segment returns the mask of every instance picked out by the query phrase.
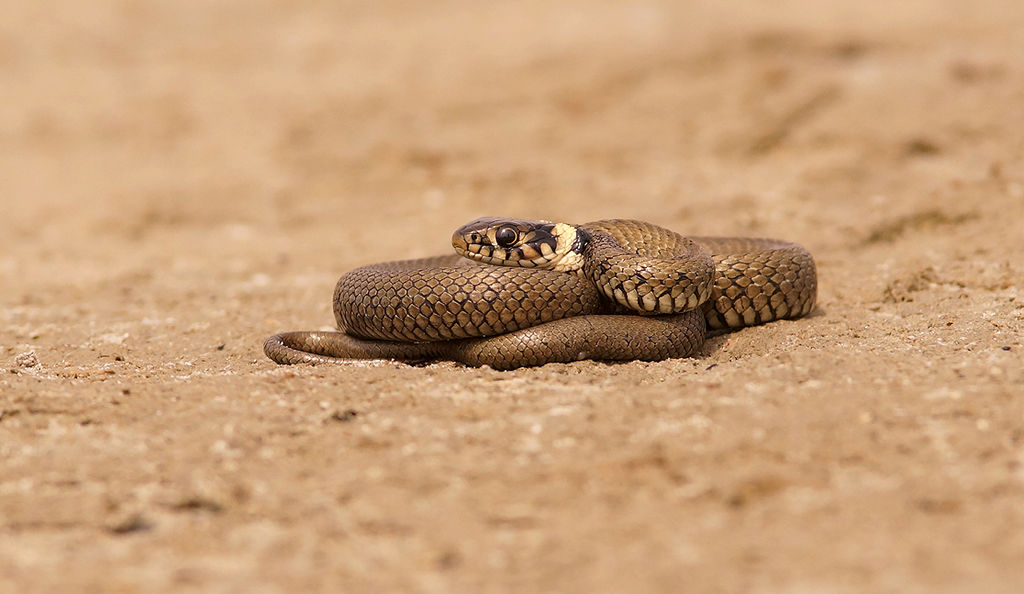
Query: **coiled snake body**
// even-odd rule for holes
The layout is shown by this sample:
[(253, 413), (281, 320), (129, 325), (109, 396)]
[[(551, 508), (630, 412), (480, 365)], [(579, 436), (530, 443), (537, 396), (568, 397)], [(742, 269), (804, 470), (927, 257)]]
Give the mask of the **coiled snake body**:
[(769, 239), (700, 237), (688, 238), (644, 221), (610, 220), (575, 226), (562, 223), (486, 218), (465, 225), (452, 236), (457, 255), (361, 266), (341, 277), (334, 292), (334, 312), (340, 332), (301, 331), (280, 333), (265, 341), (265, 354), (278, 363), (334, 363), (348, 359), (451, 360), (503, 369), (585, 359), (612, 360), (656, 360), (693, 355), (702, 345), (707, 329), (733, 329), (808, 314), (816, 299), (816, 269), (811, 255), (797, 244)]

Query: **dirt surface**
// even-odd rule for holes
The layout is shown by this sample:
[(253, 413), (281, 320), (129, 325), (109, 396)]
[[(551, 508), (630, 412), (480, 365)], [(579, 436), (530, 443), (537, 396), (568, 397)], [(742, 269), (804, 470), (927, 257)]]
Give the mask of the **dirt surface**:
[[(1024, 100), (1024, 10), (1018, 0), (627, 2), (210, 2), (3, 2), (0, 52), (0, 592), (560, 591), (875, 592), (1020, 592), (1024, 584)], [(551, 365), (505, 373), (442, 363), (418, 367), (377, 361), (333, 368), (278, 367), (262, 356), (262, 340), (278, 330), (331, 328), (330, 294), (341, 272), (368, 262), (446, 253), (453, 228), (484, 214), (581, 222), (609, 217), (639, 218), (692, 234), (776, 236), (800, 242), (816, 254), (820, 305), (812, 316), (710, 339), (698, 358), (652, 363)]]

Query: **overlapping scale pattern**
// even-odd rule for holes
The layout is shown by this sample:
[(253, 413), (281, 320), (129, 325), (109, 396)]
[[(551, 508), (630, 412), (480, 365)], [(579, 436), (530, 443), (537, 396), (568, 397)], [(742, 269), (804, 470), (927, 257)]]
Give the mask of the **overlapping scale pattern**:
[[(702, 237), (689, 238), (642, 221), (612, 220), (580, 225), (591, 238), (582, 256), (583, 268), (578, 274), (538, 269), (480, 265), (452, 256), (376, 264), (355, 269), (338, 280), (333, 308), (341, 332), (286, 332), (267, 339), (265, 353), (279, 363), (323, 363), (355, 358), (384, 358), (408, 360), (449, 359), (501, 369), (585, 359), (614, 360), (654, 360), (691, 355), (700, 348), (707, 328), (731, 329), (809, 314), (815, 304), (817, 283), (815, 264), (810, 254), (797, 244), (768, 239)], [(632, 315), (602, 315), (613, 311)]]

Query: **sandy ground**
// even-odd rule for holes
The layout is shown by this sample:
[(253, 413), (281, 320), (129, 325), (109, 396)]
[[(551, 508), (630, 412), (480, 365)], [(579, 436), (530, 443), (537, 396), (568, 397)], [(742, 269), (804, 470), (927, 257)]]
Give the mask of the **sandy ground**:
[[(547, 592), (1020, 592), (1024, 586), (1024, 41), (1024, 9), (1018, 0), (599, 2), (70, 1), (2, 3), (0, 48), (0, 592), (542, 591)], [(278, 367), (262, 356), (261, 341), (278, 330), (331, 327), (330, 295), (339, 274), (362, 263), (445, 253), (454, 227), (485, 214), (582, 222), (607, 217), (641, 218), (687, 233), (774, 236), (800, 241), (818, 258), (820, 306), (812, 316), (713, 338), (698, 358), (651, 363), (553, 365), (504, 373), (443, 363), (418, 367), (382, 361), (334, 368)]]

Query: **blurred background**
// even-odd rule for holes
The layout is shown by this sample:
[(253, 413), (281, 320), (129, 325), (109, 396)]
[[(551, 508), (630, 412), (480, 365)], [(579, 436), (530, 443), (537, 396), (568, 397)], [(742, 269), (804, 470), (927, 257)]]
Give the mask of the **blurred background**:
[[(232, 241), (266, 256), (318, 257), (317, 248), (355, 249), (367, 257), (401, 257), (446, 250), (449, 230), (483, 213), (581, 222), (606, 217), (644, 218), (688, 232), (804, 234), (827, 224), (840, 234), (905, 187), (908, 169), (926, 180), (955, 159), (960, 176), (985, 175), (993, 158), (957, 148), (962, 139), (983, 145), (1000, 141), (987, 112), (996, 98), (1009, 107), (1014, 99), (999, 82), (1019, 75), (1018, 63), (1007, 60), (1021, 43), (1021, 7), (1014, 1), (911, 0), (899, 3), (793, 0), (782, 2), (433, 2), (113, 1), (5, 3), (0, 32), (0, 74), (5, 82), (0, 110), (0, 182), (6, 274), (28, 272), (10, 257), (42, 242), (44, 257), (122, 259), (141, 244), (164, 244), (168, 256), (199, 244), (205, 254), (231, 253)], [(1002, 154), (998, 165), (1004, 172), (1021, 157)], [(924, 200), (935, 188), (918, 185), (914, 192)]]

